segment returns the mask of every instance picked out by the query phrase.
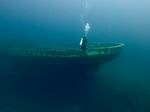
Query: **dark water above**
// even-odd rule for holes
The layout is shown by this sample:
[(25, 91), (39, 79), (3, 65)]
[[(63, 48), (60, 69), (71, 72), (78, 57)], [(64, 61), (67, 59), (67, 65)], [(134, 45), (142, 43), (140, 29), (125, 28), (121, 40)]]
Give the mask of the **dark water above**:
[[(48, 73), (43, 72), (35, 73), (30, 72), (25, 73), (15, 72), (9, 72), (16, 66), (9, 65), (8, 69), (5, 63), (1, 64), (0, 71), (0, 112), (28, 112), (32, 111), (43, 112), (92, 112), (148, 112), (150, 111), (149, 103), (150, 105), (150, 74), (149, 68), (150, 64), (150, 35), (149, 31), (150, 27), (149, 2), (148, 0), (139, 1), (131, 0), (88, 0), (88, 10), (86, 14), (86, 21), (91, 25), (91, 29), (88, 35), (88, 42), (122, 42), (126, 44), (120, 56), (114, 60), (101, 66), (98, 72), (91, 78), (83, 77), (77, 78), (70, 84), (69, 82), (65, 85), (58, 82), (59, 86), (51, 84), (49, 80), (52, 72)], [(0, 3), (0, 46), (5, 46), (14, 47), (45, 46), (69, 43), (73, 43), (78, 46), (80, 38), (83, 34), (84, 21), (82, 21), (81, 15), (84, 11), (82, 5), (83, 0), (49, 0), (51, 1), (45, 0), (1, 0)], [(2, 72), (4, 68), (10, 73), (4, 73)], [(49, 86), (53, 85), (53, 88)], [(79, 78), (80, 81), (76, 80)], [(76, 75), (80, 76), (81, 74)]]

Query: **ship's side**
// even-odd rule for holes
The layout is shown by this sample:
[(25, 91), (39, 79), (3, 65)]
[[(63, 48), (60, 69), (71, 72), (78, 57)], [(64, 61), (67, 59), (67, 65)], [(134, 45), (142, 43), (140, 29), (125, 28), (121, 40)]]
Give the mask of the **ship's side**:
[[(19, 93), (26, 94), (30, 94), (24, 92), (29, 90), (31, 94), (37, 94), (39, 91), (41, 96), (42, 94), (44, 97), (46, 92), (49, 96), (51, 98), (55, 95), (58, 99), (62, 98), (66, 98), (70, 99), (74, 97), (68, 98), (70, 96), (75, 96), (81, 92), (82, 94), (83, 89), (85, 89), (91, 79), (93, 78), (94, 74), (101, 64), (105, 63), (114, 59), (120, 54), (121, 50), (124, 45), (122, 44), (111, 43), (109, 44), (99, 44), (94, 44), (89, 46), (86, 52), (88, 56), (82, 55), (82, 51), (81, 51), (77, 49), (61, 49), (57, 50), (49, 49), (40, 49), (14, 48), (1, 49), (0, 56), (1, 54), (0, 63), (0, 72), (1, 76), (0, 78), (5, 81), (5, 82), (1, 83), (7, 85), (6, 82), (9, 82), (11, 86), (10, 87), (13, 91), (10, 92), (12, 93), (15, 89)], [(53, 102), (52, 99), (49, 100)], [(56, 100), (55, 98), (54, 101)]]
[(98, 68), (98, 66), (104, 63), (114, 59), (119, 55), (124, 44), (120, 43), (101, 43), (99, 44), (90, 44), (89, 47), (86, 52), (87, 55), (86, 56), (78, 49), (72, 49), (74, 48), (66, 49), (44, 49), (38, 48), (40, 49), (34, 48), (35, 49), (31, 48), (9, 48), (1, 49), (0, 53), (2, 62), (5, 63), (11, 63), (8, 65), (12, 65), (14, 64), (20, 67), (23, 66), (24, 68), (28, 68), (30, 66), (32, 70), (36, 69), (37, 66), (41, 66), (41, 70), (43, 66), (43, 68), (61, 68), (65, 66), (67, 68), (73, 68), (75, 69), (79, 67), (82, 68), (82, 67), (90, 69)]

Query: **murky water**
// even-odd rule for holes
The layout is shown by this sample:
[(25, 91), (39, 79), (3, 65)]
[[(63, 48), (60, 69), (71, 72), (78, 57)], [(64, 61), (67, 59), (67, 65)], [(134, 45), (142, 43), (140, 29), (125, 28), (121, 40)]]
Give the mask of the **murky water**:
[[(61, 44), (72, 44), (79, 45), (80, 37), (84, 35), (84, 27), (87, 22), (90, 26), (87, 38), (89, 42), (120, 42), (125, 43), (125, 47), (118, 58), (110, 62), (100, 66), (99, 70), (91, 77), (80, 77), (83, 73), (76, 74), (72, 71), (69, 72), (77, 77), (69, 77), (65, 80), (59, 82), (58, 80), (54, 81), (51, 80), (53, 72), (49, 72), (41, 71), (36, 73), (34, 72), (23, 72), (18, 68), (19, 72), (13, 71), (16, 67), (14, 63), (9, 64), (5, 61), (1, 59), (0, 68), (0, 112), (28, 112), (32, 111), (43, 112), (99, 112), (149, 112), (150, 97), (149, 95), (150, 91), (149, 86), (150, 86), (149, 79), (150, 70), (149, 69), (150, 63), (149, 56), (150, 58), (149, 32), (150, 26), (149, 1), (145, 0), (141, 1), (129, 0), (124, 0), (120, 1), (116, 0), (61, 0), (15, 0), (11, 1), (7, 0), (0, 0), (0, 47), (22, 47), (43, 46), (47, 46)], [(67, 75), (62, 73), (62, 78), (65, 75)]]

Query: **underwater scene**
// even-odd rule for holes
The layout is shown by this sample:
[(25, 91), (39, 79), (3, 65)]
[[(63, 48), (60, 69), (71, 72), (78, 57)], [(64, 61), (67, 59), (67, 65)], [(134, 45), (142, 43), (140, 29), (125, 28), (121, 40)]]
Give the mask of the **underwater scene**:
[(150, 112), (150, 35), (149, 31), (150, 27), (150, 1), (146, 0), (0, 0), (0, 112)]

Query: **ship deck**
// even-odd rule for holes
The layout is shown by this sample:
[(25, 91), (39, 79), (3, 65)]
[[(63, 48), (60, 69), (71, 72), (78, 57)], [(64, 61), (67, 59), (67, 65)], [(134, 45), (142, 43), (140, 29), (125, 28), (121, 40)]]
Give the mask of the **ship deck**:
[[(35, 47), (37, 48), (6, 48), (0, 49), (0, 55), (15, 56), (19, 56), (19, 57), (23, 56), (36, 57), (40, 57), (55, 58), (53, 57), (58, 58), (75, 58), (80, 57), (85, 55), (81, 55), (82, 53), (82, 51), (78, 48), (74, 47), (66, 48), (41, 48)], [(123, 43), (91, 43), (90, 45), (89, 43), (87, 50), (86, 49), (87, 56), (93, 57), (97, 56), (96, 57), (102, 56), (106, 56), (120, 53), (121, 50), (124, 45)]]

